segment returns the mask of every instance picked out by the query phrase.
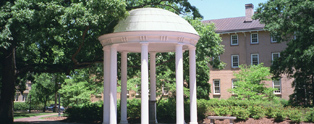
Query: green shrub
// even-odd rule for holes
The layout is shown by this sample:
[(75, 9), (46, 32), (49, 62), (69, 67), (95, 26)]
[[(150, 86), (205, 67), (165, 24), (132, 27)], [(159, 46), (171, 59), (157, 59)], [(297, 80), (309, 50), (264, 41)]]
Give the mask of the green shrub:
[(229, 107), (217, 107), (212, 110), (214, 111), (216, 115), (220, 116), (224, 116), (231, 115), (232, 114)]
[(209, 111), (212, 107), (209, 106), (209, 101), (211, 100), (200, 99), (198, 100), (197, 101), (197, 110), (198, 118), (201, 119), (201, 120), (207, 118), (205, 117), (211, 115), (209, 112)]
[(276, 110), (274, 107), (268, 107), (267, 106), (265, 115), (269, 118), (275, 118), (276, 116), (277, 111)]
[(20, 111), (24, 110), (24, 111), (29, 109), (29, 105), (25, 102), (14, 102), (14, 111)]
[(247, 120), (249, 118), (250, 112), (248, 110), (241, 107), (233, 107), (232, 112), (232, 116), (236, 116), (238, 118), (236, 119), (243, 120)]
[(301, 112), (298, 110), (293, 110), (291, 111), (290, 111), (289, 115), (289, 119), (294, 122), (298, 123), (302, 121), (302, 116), (303, 116)]
[(306, 117), (305, 115), (306, 121), (310, 122), (314, 122), (314, 109), (312, 108), (311, 107), (310, 111), (306, 112)]
[(276, 122), (280, 122), (284, 121), (286, 117), (283, 113), (283, 111), (276, 111), (275, 114), (274, 121)]
[(250, 117), (251, 117), (255, 119), (259, 119), (265, 117), (265, 112), (264, 108), (263, 108), (259, 106), (249, 106), (248, 109), (250, 113)]
[[(140, 117), (141, 113), (141, 99), (130, 99), (132, 100), (127, 100), (127, 116), (131, 118), (131, 119), (135, 119)], [(135, 120), (131, 120), (131, 122), (133, 121), (137, 121)]]
[(68, 114), (68, 118), (69, 120), (78, 121), (86, 121), (90, 122), (97, 121), (102, 121), (103, 113), (103, 103), (101, 102), (97, 102), (95, 103), (91, 103), (77, 106), (73, 106), (67, 109), (66, 112)]

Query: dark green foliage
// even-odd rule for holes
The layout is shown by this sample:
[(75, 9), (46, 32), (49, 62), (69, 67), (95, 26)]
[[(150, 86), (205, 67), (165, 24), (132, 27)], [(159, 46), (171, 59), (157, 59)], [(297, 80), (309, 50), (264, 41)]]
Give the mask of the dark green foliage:
[(14, 102), (14, 109), (13, 107), (14, 111), (19, 111), (23, 110), (24, 111), (29, 109), (29, 105), (25, 102)]
[(197, 111), (198, 117), (199, 119), (203, 119), (207, 117), (205, 116), (208, 116), (208, 112), (207, 114), (209, 107), (208, 100), (203, 99), (199, 99), (198, 101), (197, 99), (197, 103), (198, 107), (197, 105)]
[(297, 110), (293, 110), (289, 112), (289, 119), (294, 122), (297, 122), (298, 123), (302, 121), (302, 116), (304, 115), (300, 112), (302, 111)]
[(280, 108), (274, 107), (268, 107), (267, 106), (265, 115), (269, 118), (276, 118), (276, 114), (280, 111)]
[(260, 106), (249, 106), (248, 109), (250, 113), (250, 117), (254, 118), (255, 119), (259, 119), (265, 117), (265, 108), (264, 108)]
[(285, 120), (286, 117), (283, 113), (283, 111), (277, 111), (275, 114), (274, 121), (277, 122), (283, 122), (281, 121)]
[(306, 120), (306, 121), (310, 122), (314, 122), (314, 109), (312, 108), (311, 107), (310, 111), (306, 112), (306, 118), (305, 116)]
[(231, 109), (229, 108), (231, 107), (216, 107), (212, 109), (214, 110), (212, 111), (214, 111), (216, 115), (221, 116), (230, 116), (232, 113)]
[(295, 78), (292, 85), (295, 89), (294, 92), (290, 97), (290, 101), (293, 105), (312, 106), (314, 105), (314, 92), (309, 92), (314, 90), (314, 65), (314, 44), (313, 40), (314, 36), (314, 0), (270, 0), (266, 2), (259, 4), (259, 8), (254, 16), (255, 19), (259, 19), (261, 23), (265, 23), (265, 29), (271, 32), (271, 35), (276, 38), (278, 42), (287, 42), (287, 48), (280, 53), (280, 57), (278, 59), (274, 60), (271, 66), (271, 71), (274, 75), (275, 78), (278, 78), (284, 74), (285, 74), (289, 77)]
[(240, 107), (234, 107), (232, 110), (232, 116), (236, 116), (238, 118), (236, 119), (243, 120), (247, 120), (249, 118), (250, 114), (250, 113), (247, 109)]
[[(134, 99), (130, 100), (127, 100), (127, 115), (130, 119), (129, 118), (129, 122), (136, 122), (140, 121), (140, 118), (139, 118), (141, 114), (141, 99)], [(118, 109), (120, 109), (119, 107)]]
[(101, 102), (97, 102), (99, 103), (94, 103), (86, 104), (78, 106), (73, 106), (65, 110), (68, 115), (68, 119), (70, 120), (79, 122), (82, 121), (86, 122), (86, 121), (90, 122), (97, 121), (101, 121), (103, 116), (103, 107)]

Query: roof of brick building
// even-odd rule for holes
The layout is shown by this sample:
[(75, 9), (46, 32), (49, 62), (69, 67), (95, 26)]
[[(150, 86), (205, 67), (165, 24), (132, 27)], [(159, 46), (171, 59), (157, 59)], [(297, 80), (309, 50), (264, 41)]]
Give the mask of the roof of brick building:
[(258, 30), (263, 30), (263, 29), (265, 25), (260, 23), (259, 20), (255, 20), (247, 22), (245, 22), (245, 16), (241, 17), (227, 18), (220, 19), (206, 20), (202, 22), (205, 23), (214, 23), (216, 27), (216, 33), (227, 33), (238, 32), (242, 32)]

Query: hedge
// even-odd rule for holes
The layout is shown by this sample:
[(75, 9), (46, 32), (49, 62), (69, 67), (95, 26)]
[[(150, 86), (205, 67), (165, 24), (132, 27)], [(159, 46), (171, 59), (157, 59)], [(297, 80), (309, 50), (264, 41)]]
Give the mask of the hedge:
[[(284, 121), (282, 120), (289, 119), (293, 122), (299, 122), (303, 121), (314, 122), (314, 109), (310, 108), (305, 108), (299, 107), (297, 108), (287, 107), (279, 102), (277, 103), (265, 101), (259, 101), (237, 100), (219, 100), (215, 99), (207, 100), (199, 99), (201, 100), (197, 100), (198, 108), (198, 119), (202, 120), (208, 116), (236, 116), (238, 120), (245, 120), (250, 117), (256, 119), (265, 118), (263, 117), (273, 118), (277, 122)], [(78, 121), (101, 122), (103, 113), (102, 102), (94, 103), (71, 107), (66, 110), (69, 119), (74, 121)], [(174, 123), (176, 119), (176, 108), (175, 99), (166, 99), (159, 102), (157, 106), (157, 119), (159, 123)], [(127, 109), (128, 119), (129, 123), (140, 123), (141, 109), (141, 99), (133, 99), (131, 100), (127, 100), (128, 104), (127, 105), (128, 111)], [(189, 100), (186, 100), (184, 104), (185, 117), (185, 121), (189, 122), (190, 117), (189, 116)], [(120, 104), (118, 100), (117, 106), (118, 112), (118, 122), (120, 119)]]

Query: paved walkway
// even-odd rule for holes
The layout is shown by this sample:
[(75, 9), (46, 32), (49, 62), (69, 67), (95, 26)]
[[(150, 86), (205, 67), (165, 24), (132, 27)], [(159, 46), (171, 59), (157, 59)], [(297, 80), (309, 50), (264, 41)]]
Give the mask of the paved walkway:
[(31, 124), (84, 124), (82, 123), (72, 123), (62, 122), (59, 120), (51, 120), (41, 119), (39, 118), (52, 116), (54, 115), (58, 115), (58, 113), (51, 113), (53, 114), (44, 115), (36, 116), (25, 118), (14, 119), (14, 123), (19, 124), (19, 123), (24, 124), (26, 123)]

